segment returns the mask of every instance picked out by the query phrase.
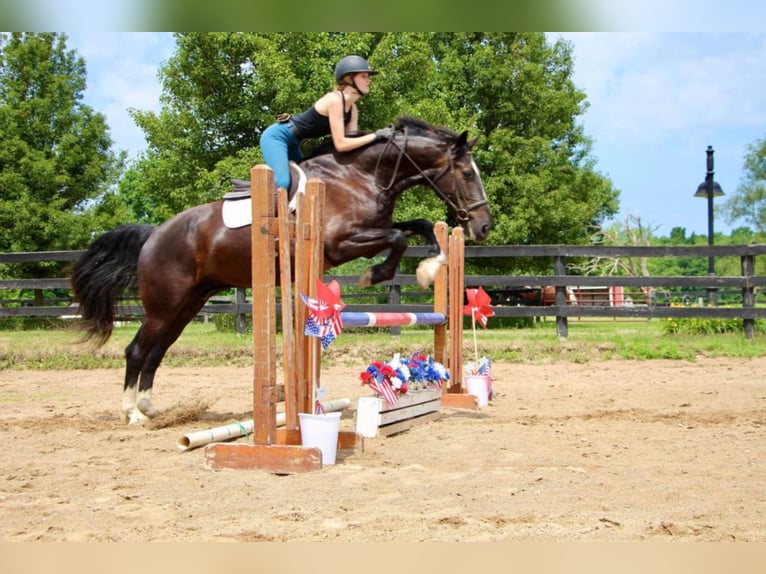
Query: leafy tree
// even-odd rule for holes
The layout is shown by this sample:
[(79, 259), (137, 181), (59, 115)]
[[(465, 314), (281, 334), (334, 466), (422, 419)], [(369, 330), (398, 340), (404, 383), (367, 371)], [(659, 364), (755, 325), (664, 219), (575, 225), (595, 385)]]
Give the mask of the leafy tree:
[(721, 210), (726, 216), (729, 223), (742, 219), (751, 225), (757, 232), (766, 233), (766, 138), (749, 145), (743, 166), (744, 177), (737, 189), (722, 206)]
[(86, 74), (84, 60), (66, 48), (66, 35), (50, 33), (14, 33), (0, 35), (0, 131), (4, 135), (0, 140), (0, 251), (37, 251), (81, 248), (92, 232), (98, 230), (99, 225), (108, 226), (114, 214), (120, 212), (121, 203), (108, 186), (116, 181), (123, 159), (110, 151), (112, 142), (103, 116), (82, 103)]
[[(351, 53), (364, 55), (381, 74), (375, 77), (372, 93), (360, 101), (360, 129), (371, 130), (391, 123), (400, 115), (412, 115), (441, 126), (482, 136), (474, 151), (493, 208), (494, 228), (489, 241), (496, 244), (521, 243), (580, 243), (588, 241), (588, 231), (616, 213), (618, 193), (607, 178), (597, 173), (589, 141), (577, 120), (586, 108), (585, 95), (573, 85), (571, 45), (561, 40), (551, 46), (542, 33), (192, 33), (176, 35), (177, 51), (160, 72), (163, 91), (160, 113), (131, 110), (150, 146), (121, 188), (141, 218), (158, 222), (197, 203), (217, 198), (231, 177), (247, 178), (250, 166), (261, 159), (258, 147), (259, 136), (279, 112), (300, 112), (333, 85), (332, 68), (340, 58)], [(397, 207), (397, 219), (427, 216), (433, 219), (446, 218), (445, 207), (430, 193), (407, 193)]]

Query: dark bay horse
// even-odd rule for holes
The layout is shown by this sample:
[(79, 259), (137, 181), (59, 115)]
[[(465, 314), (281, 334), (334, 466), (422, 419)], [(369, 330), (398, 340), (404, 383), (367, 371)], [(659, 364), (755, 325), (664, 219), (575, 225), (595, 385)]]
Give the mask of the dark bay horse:
[[(251, 287), (251, 226), (230, 229), (223, 224), (221, 200), (188, 209), (157, 227), (145, 225), (123, 225), (97, 238), (77, 262), (70, 279), (87, 339), (94, 338), (100, 346), (111, 336), (117, 303), (122, 291), (136, 284), (146, 314), (136, 335), (127, 347), (122, 412), (128, 423), (137, 423), (157, 414), (150, 400), (155, 374), (167, 350), (212, 295), (228, 287)], [(430, 223), (423, 219), (395, 223), (392, 218), (396, 201), (406, 189), (426, 184), (438, 195), (472, 240), (483, 241), (490, 231), (491, 223), (488, 201), (471, 149), (478, 138), (468, 141), (466, 131), (460, 134), (411, 118), (400, 118), (390, 139), (342, 154), (326, 153), (307, 158), (300, 165), (307, 177), (321, 178), (326, 187), (324, 228), (325, 270), (360, 257), (371, 257), (389, 249), (386, 259), (367, 270), (359, 282), (370, 285), (393, 278), (410, 236), (417, 233), (425, 238), (437, 261), (444, 259)]]

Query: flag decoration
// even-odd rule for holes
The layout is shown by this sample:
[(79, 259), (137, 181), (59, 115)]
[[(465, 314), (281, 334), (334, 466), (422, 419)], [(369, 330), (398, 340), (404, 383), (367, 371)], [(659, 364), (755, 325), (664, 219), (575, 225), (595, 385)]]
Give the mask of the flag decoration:
[(471, 315), (473, 320), (478, 322), (483, 328), (487, 327), (488, 318), (494, 316), (494, 311), (490, 305), (491, 299), (481, 286), (477, 289), (471, 288), (466, 289), (466, 295), (468, 303), (464, 307), (463, 311), (464, 315)]
[(492, 362), (491, 358), (487, 357), (481, 357), (479, 361), (479, 365), (477, 370), (477, 374), (489, 376), (491, 379), (492, 375)]
[[(378, 361), (371, 364), (366, 371), (361, 374), (362, 384), (366, 384), (377, 394), (383, 396), (386, 401), (389, 405), (395, 405), (398, 399), (394, 390), (392, 378), (399, 379), (395, 375), (393, 369), (389, 366), (385, 365)], [(406, 385), (404, 390), (406, 393)], [(401, 389), (401, 383), (399, 387)]]
[(436, 389), (441, 388), (443, 382), (449, 380), (449, 374), (446, 368), (431, 357), (422, 353), (417, 352), (403, 360), (398, 352), (389, 362), (373, 361), (360, 376), (363, 385), (367, 385), (376, 393), (384, 398), (389, 405), (395, 405), (399, 396), (414, 390), (431, 388)]
[(301, 298), (307, 306), (309, 311), (304, 331), (305, 335), (320, 338), (322, 348), (326, 349), (342, 331), (343, 326), (341, 312), (345, 305), (340, 298), (340, 286), (336, 280), (332, 280), (327, 286), (318, 279), (316, 281), (317, 295), (316, 299), (301, 294)]

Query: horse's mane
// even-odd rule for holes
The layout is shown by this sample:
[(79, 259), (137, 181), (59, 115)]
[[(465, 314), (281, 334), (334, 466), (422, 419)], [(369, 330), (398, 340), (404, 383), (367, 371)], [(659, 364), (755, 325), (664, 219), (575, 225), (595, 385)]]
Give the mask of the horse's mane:
[(453, 141), (458, 138), (458, 134), (447, 128), (439, 126), (434, 126), (418, 118), (407, 116), (402, 116), (397, 121), (394, 126), (397, 131), (406, 129), (410, 135), (418, 135), (426, 137), (435, 137), (448, 141)]
[[(418, 118), (407, 116), (402, 116), (397, 119), (393, 126), (396, 131), (406, 131), (409, 136), (435, 137), (450, 142), (454, 141), (458, 138), (458, 134), (453, 131), (443, 127), (438, 126), (434, 126)], [(335, 151), (331, 137), (327, 137), (316, 144), (307, 154), (304, 158), (304, 160), (318, 156), (331, 153)], [(357, 137), (370, 132), (357, 132)]]

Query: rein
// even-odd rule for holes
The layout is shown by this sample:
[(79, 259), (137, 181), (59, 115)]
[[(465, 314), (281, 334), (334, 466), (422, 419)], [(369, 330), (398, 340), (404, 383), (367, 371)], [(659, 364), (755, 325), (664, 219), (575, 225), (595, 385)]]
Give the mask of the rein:
[(432, 179), (406, 151), (408, 136), (406, 127), (404, 133), (404, 146), (399, 145), (394, 138), (394, 134), (389, 138), (383, 151), (380, 155), (375, 167), (375, 180), (377, 184), (377, 174), (379, 166), (388, 146), (392, 145), (397, 148), (399, 152), (390, 181), (386, 186), (379, 186), (381, 191), (390, 191), (393, 187), (403, 157), (407, 159), (425, 181), (430, 185), (437, 195), (452, 211), (458, 221), (465, 222), (470, 221), (470, 212), (487, 204), (488, 200), (484, 199), (467, 206), (464, 187), (453, 174), (453, 195), (460, 205), (458, 205), (435, 183), (449, 172), (454, 171), (453, 155), (449, 154), (449, 165)]

